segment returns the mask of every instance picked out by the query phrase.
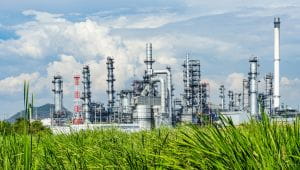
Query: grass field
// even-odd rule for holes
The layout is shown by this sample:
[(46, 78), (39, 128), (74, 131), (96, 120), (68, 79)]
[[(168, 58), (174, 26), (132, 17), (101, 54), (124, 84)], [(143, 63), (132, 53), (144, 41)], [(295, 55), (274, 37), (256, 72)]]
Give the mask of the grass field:
[(165, 128), (148, 131), (144, 131), (133, 133), (120, 132), (116, 129), (92, 131), (85, 131), (68, 135), (54, 135), (47, 133), (38, 133), (32, 136), (30, 135), (9, 134), (0, 136), (0, 169), (108, 169), (150, 169), (154, 168), (161, 169), (265, 169), (300, 169), (300, 122), (291, 125), (279, 124), (271, 124), (266, 116), (261, 122), (253, 121), (248, 124), (238, 127), (229, 124), (229, 126), (211, 125), (206, 127), (202, 127), (187, 125), (174, 128)]
[[(1, 122), (0, 130), (0, 169), (10, 170), (11, 169), (72, 169), (300, 169), (300, 123), (298, 120), (292, 124), (284, 124), (272, 123), (264, 113), (261, 121), (253, 120), (249, 123), (238, 127), (234, 126), (230, 120), (224, 119), (221, 124), (213, 124), (202, 127), (191, 125), (182, 125), (175, 128), (162, 128), (149, 131), (144, 131), (133, 133), (128, 133), (113, 129), (106, 130), (84, 131), (67, 135), (53, 135), (46, 129), (40, 127), (38, 122), (30, 124), (24, 121), (23, 126), (16, 122), (11, 128), (9, 124)], [(24, 85), (24, 96), (25, 118), (28, 120), (32, 112), (33, 104), (33, 96), (29, 102), (28, 92), (29, 86), (26, 82)]]

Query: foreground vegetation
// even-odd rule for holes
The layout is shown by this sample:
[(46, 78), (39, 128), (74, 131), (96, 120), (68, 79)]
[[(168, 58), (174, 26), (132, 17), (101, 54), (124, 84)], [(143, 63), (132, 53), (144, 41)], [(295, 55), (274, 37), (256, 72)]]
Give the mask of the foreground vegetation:
[[(298, 169), (300, 165), (300, 123), (296, 122), (290, 125), (282, 124), (272, 124), (265, 115), (262, 121), (254, 121), (240, 127), (236, 127), (229, 121), (225, 122), (228, 126), (216, 125), (210, 125), (206, 127), (202, 127), (187, 125), (178, 127), (173, 129), (169, 128), (158, 129), (151, 131), (144, 131), (133, 133), (122, 132), (115, 129), (92, 131), (84, 131), (67, 135), (55, 135), (51, 134), (46, 131), (33, 134), (30, 144), (29, 150), (24, 149), (28, 143), (24, 142), (24, 135), (16, 133), (6, 134), (0, 135), (0, 169), (97, 169), (101, 168), (132, 169), (164, 168), (169, 169), (258, 169)], [(30, 153), (28, 158), (23, 156)]]
[(174, 128), (163, 128), (150, 131), (144, 131), (133, 133), (127, 133), (115, 129), (91, 131), (84, 131), (67, 135), (54, 135), (46, 128), (41, 126), (40, 122), (35, 122), (29, 123), (30, 115), (32, 114), (33, 102), (33, 96), (29, 102), (29, 85), (25, 81), (24, 86), (24, 102), (25, 112), (24, 119), (20, 119), (14, 124), (10, 124), (6, 122), (0, 123), (0, 169), (118, 169), (300, 169), (300, 122), (297, 121), (292, 124), (285, 124), (271, 123), (268, 117), (263, 113), (261, 121), (253, 120), (249, 123), (239, 127), (234, 126), (231, 120), (222, 120), (220, 124), (212, 124), (202, 127), (191, 125), (184, 125)]

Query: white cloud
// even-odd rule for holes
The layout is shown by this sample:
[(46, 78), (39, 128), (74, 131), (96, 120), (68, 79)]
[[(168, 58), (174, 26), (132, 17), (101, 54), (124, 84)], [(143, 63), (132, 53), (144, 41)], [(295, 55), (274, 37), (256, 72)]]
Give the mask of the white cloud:
[(112, 19), (111, 18), (107, 19), (96, 16), (92, 17), (89, 17), (98, 20), (101, 22), (103, 22), (107, 25), (109, 25), (114, 28), (121, 28), (136, 29), (140, 29), (151, 28), (149, 29), (158, 28), (164, 26), (164, 25), (182, 21), (192, 18), (192, 16), (186, 15), (182, 15), (184, 14), (179, 15), (175, 13), (163, 13), (159, 12), (158, 14), (148, 14), (140, 15), (142, 14), (137, 15), (121, 16), (115, 19), (116, 18)]
[(292, 78), (284, 77), (285, 76), (281, 77), (280, 84), (281, 85), (280, 87), (281, 103), (283, 103), (291, 105), (295, 107), (298, 105), (299, 105), (299, 100), (300, 88), (299, 90), (300, 84), (300, 79), (298, 78)]
[[(27, 81), (31, 83), (36, 83), (38, 80), (39, 82), (40, 74), (36, 72), (32, 73), (23, 73), (17, 76), (14, 76), (8, 77), (4, 79), (0, 80), (0, 93), (5, 94), (18, 93), (23, 91), (24, 81)], [(37, 86), (33, 86), (35, 87), (32, 89), (38, 88)]]
[(79, 74), (80, 76), (81, 72), (80, 71), (82, 67), (82, 64), (77, 62), (75, 58), (73, 56), (61, 55), (59, 61), (54, 61), (48, 64), (47, 73), (47, 77), (46, 77), (48, 84), (49, 89), (48, 90), (50, 89), (52, 84), (51, 83), (52, 80), (54, 75), (61, 75), (63, 79), (63, 84), (64, 94), (69, 95), (67, 94), (72, 94), (73, 88), (74, 90), (73, 81), (73, 77), (75, 74)]
[(32, 10), (25, 10), (27, 11), (23, 11), (22, 14), (26, 16), (34, 16), (37, 21), (42, 22), (49, 22), (47, 23), (52, 22), (64, 22), (66, 21), (62, 18), (60, 18), (64, 15), (60, 14), (53, 14), (45, 12), (38, 11)]
[(228, 76), (226, 80), (226, 82), (228, 89), (230, 89), (236, 91), (241, 91), (242, 87), (242, 84), (243, 80), (245, 77), (243, 73), (232, 73), (229, 75)]
[(258, 0), (253, 0), (249, 1), (245, 0), (223, 0), (222, 2), (215, 0), (206, 1), (192, 0), (185, 0), (186, 4), (190, 7), (198, 8), (200, 7), (204, 8), (211, 10), (221, 10), (223, 9), (232, 10), (240, 8), (261, 7), (283, 7), (296, 4), (295, 0), (288, 0), (284, 1), (274, 0), (266, 0), (262, 1)]
[(127, 54), (124, 50), (121, 38), (110, 35), (110, 29), (95, 22), (90, 20), (88, 20), (81, 22), (71, 22), (59, 17), (62, 16), (43, 12), (31, 11), (25, 11), (24, 13), (28, 15), (34, 15), (36, 20), (15, 27), (18, 38), (16, 39), (12, 39), (0, 42), (0, 50), (9, 53), (21, 56), (36, 58), (43, 58), (49, 56), (60, 54), (67, 54), (90, 59), (101, 56)]

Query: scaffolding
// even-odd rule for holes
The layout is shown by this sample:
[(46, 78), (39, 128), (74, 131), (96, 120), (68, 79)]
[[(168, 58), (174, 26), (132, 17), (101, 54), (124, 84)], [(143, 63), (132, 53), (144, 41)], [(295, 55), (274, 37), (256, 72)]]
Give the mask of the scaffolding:
[(113, 115), (113, 119), (115, 119), (114, 110), (115, 98), (114, 81), (115, 83), (114, 70), (114, 59), (111, 57), (107, 57), (107, 63), (106, 61), (107, 67), (107, 83), (108, 87), (107, 91), (108, 99), (108, 113), (111, 115)]
[(64, 110), (63, 109), (63, 81), (61, 76), (59, 75), (55, 75), (52, 82), (53, 84), (53, 88), (52, 90), (54, 94), (54, 113), (53, 111), (51, 118), (52, 116), (51, 125), (57, 125), (59, 126), (64, 124), (66, 120), (66, 115)]
[(81, 99), (83, 100), (82, 106), (82, 110), (84, 115), (85, 123), (89, 123), (90, 121), (91, 107), (90, 109), (91, 101), (91, 89), (90, 72), (88, 64), (83, 67), (82, 75), (83, 73), (83, 82), (82, 80), (83, 86), (83, 90)]

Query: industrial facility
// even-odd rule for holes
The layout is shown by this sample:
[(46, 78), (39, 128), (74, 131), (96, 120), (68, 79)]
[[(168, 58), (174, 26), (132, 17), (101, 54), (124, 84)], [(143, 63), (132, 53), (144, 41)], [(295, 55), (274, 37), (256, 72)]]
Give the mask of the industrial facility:
[(182, 65), (183, 82), (184, 88), (179, 97), (174, 95), (174, 86), (172, 82), (172, 69), (168, 67), (160, 69), (153, 69), (154, 60), (152, 56), (152, 44), (147, 42), (145, 53), (145, 71), (143, 77), (133, 80), (130, 89), (115, 89), (114, 63), (116, 62), (113, 57), (107, 57), (106, 67), (107, 69), (107, 100), (106, 104), (93, 102), (91, 100), (92, 93), (91, 86), (97, 84), (92, 84), (90, 76), (91, 73), (88, 65), (84, 65), (82, 69), (82, 75), (74, 75), (74, 106), (73, 117), (66, 117), (63, 111), (63, 78), (59, 75), (55, 75), (53, 79), (53, 87), (55, 109), (51, 115), (51, 125), (56, 127), (69, 125), (81, 127), (88, 125), (91, 127), (106, 127), (117, 126), (123, 128), (149, 129), (156, 128), (163, 126), (173, 126), (180, 123), (204, 124), (208, 121), (218, 121), (218, 116), (223, 115), (232, 118), (234, 124), (240, 124), (248, 121), (252, 118), (260, 119), (260, 111), (263, 110), (272, 117), (295, 116), (298, 114), (298, 110), (287, 109), (280, 106), (280, 85), (279, 87), (280, 74), (279, 70), (280, 64), (280, 18), (274, 18), (274, 69), (273, 73), (267, 73), (264, 77), (264, 89), (258, 89), (259, 71), (259, 58), (253, 55), (249, 60), (249, 68), (248, 79), (244, 79), (241, 83), (243, 88), (239, 91), (227, 90), (225, 85), (221, 85), (219, 89), (220, 103), (212, 104), (209, 100), (211, 91), (208, 83), (201, 80), (201, 69), (200, 60), (192, 58), (188, 53)]

